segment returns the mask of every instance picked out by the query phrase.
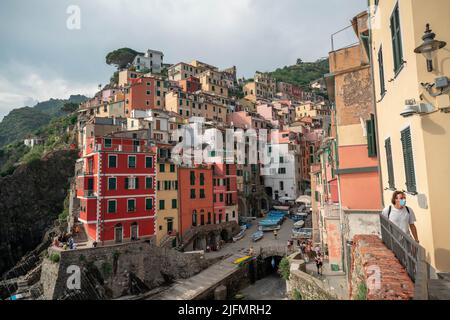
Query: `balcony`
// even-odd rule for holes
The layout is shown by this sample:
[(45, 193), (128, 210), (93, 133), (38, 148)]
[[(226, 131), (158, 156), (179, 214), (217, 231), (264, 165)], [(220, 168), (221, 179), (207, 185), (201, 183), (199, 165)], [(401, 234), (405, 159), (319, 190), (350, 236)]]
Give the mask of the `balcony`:
[(124, 144), (113, 144), (109, 146), (105, 146), (101, 144), (97, 144), (93, 147), (95, 152), (104, 151), (114, 152), (135, 153), (147, 153), (151, 152), (151, 148), (148, 146), (122, 145)]
[(93, 190), (84, 190), (83, 195), (84, 197), (89, 198), (96, 198), (97, 196), (96, 192)]

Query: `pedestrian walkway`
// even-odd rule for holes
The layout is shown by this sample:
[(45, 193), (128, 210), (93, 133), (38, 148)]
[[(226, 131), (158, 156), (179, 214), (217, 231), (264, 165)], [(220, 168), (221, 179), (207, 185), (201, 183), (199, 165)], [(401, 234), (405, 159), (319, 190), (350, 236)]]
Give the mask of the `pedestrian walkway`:
[(318, 275), (316, 265), (313, 259), (306, 265), (306, 269), (307, 273), (322, 281), (325, 285), (329, 287), (331, 293), (335, 293), (339, 299), (345, 300), (349, 300), (349, 293), (348, 288), (347, 275), (343, 272), (337, 272), (331, 270), (328, 261), (324, 261), (322, 275)]
[(237, 259), (241, 258), (246, 255), (237, 253), (219, 262), (190, 278), (177, 281), (177, 283), (171, 286), (166, 290), (147, 299), (150, 300), (192, 300), (207, 290), (232, 274), (238, 270), (238, 265), (232, 263)]

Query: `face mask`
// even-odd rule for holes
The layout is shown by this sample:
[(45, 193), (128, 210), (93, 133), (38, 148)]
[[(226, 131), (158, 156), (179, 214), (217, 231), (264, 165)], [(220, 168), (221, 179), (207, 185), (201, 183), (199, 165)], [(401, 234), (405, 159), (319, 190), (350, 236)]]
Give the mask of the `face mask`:
[(404, 207), (406, 204), (406, 199), (401, 199), (400, 202), (400, 206)]

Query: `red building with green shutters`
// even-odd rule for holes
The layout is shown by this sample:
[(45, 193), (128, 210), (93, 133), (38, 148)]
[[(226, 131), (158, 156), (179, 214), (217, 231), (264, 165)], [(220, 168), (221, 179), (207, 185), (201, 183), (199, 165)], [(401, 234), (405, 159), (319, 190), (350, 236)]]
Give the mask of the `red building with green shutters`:
[(119, 243), (133, 240), (151, 238), (155, 232), (155, 179), (156, 147), (150, 145), (146, 129), (132, 132), (119, 132), (102, 137), (88, 138), (84, 146), (83, 155), (79, 160), (83, 166), (83, 172), (77, 176), (77, 196), (80, 200), (80, 208), (79, 221), (83, 223), (86, 232), (91, 240), (101, 244)]

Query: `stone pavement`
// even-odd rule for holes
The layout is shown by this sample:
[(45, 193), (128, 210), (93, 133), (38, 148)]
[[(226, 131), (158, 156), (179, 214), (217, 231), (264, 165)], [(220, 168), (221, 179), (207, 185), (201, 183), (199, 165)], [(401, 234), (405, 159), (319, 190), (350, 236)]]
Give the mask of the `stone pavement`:
[(317, 269), (313, 259), (306, 265), (306, 269), (307, 273), (324, 282), (325, 285), (329, 287), (331, 292), (335, 293), (339, 298), (343, 300), (349, 300), (349, 292), (348, 288), (347, 277), (345, 273), (341, 272), (336, 272), (331, 270), (328, 261), (324, 261), (322, 273), (323, 275), (321, 276), (317, 274)]
[(166, 290), (149, 298), (148, 300), (192, 300), (196, 297), (215, 284), (226, 278), (237, 270), (238, 266), (233, 263), (235, 260), (244, 256), (244, 254), (235, 254), (215, 264), (196, 275), (190, 278), (177, 281), (177, 283), (171, 286)]
[(246, 231), (244, 238), (234, 243), (230, 243), (226, 244), (220, 251), (205, 253), (205, 257), (208, 259), (233, 254), (238, 252), (243, 253), (247, 253), (251, 246), (252, 248), (253, 246), (255, 254), (259, 252), (260, 248), (274, 247), (281, 246), (286, 246), (289, 239), (291, 239), (292, 233), (292, 228), (294, 223), (291, 219), (286, 219), (282, 225), (280, 230), (278, 230), (278, 235), (276, 240), (274, 237), (273, 232), (265, 232), (263, 238), (257, 242), (253, 242), (251, 237), (258, 229), (258, 220), (253, 220), (251, 228)]
[(251, 240), (251, 235), (257, 231), (257, 221), (253, 221), (251, 228), (247, 230), (244, 238), (234, 243), (225, 244), (220, 251), (205, 253), (205, 259), (212, 259), (222, 257), (228, 257), (223, 260), (215, 264), (196, 275), (190, 278), (177, 281), (177, 283), (171, 286), (166, 290), (149, 298), (152, 300), (191, 300), (203, 292), (207, 289), (230, 275), (239, 268), (232, 262), (237, 259), (246, 256), (252, 245), (256, 254), (257, 254), (261, 248), (283, 247), (287, 245), (287, 240), (291, 238), (293, 222), (289, 219), (286, 219), (278, 233), (277, 239), (274, 238), (273, 232), (267, 232), (263, 239), (255, 243)]

